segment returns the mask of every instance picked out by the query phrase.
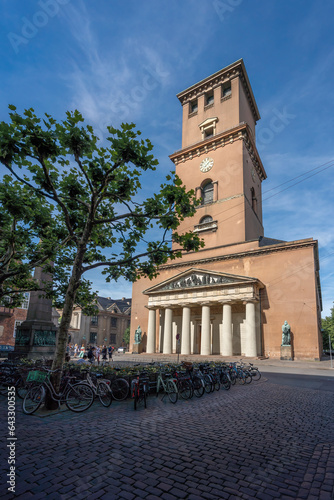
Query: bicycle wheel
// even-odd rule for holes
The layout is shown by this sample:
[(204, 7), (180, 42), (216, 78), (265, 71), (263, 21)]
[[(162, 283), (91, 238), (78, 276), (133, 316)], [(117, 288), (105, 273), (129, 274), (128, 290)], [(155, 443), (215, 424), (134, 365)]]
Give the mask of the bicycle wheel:
[(194, 377), (192, 381), (194, 394), (197, 397), (202, 397), (205, 391), (204, 383), (200, 377)]
[(246, 382), (245, 378), (245, 374), (242, 372), (238, 372), (237, 378), (238, 382), (240, 385), (244, 385)]
[(259, 370), (257, 369), (252, 369), (250, 372), (253, 380), (256, 381), (260, 380), (261, 376), (261, 374)]
[(236, 383), (237, 376), (235, 371), (231, 371), (230, 374), (230, 378), (232, 386), (233, 385), (237, 384)]
[(218, 376), (215, 376), (213, 380), (213, 386), (216, 391), (219, 391), (220, 389), (221, 384), (220, 383)]
[(229, 379), (225, 373), (223, 373), (221, 377), (221, 387), (225, 389), (225, 390), (229, 390), (231, 386), (231, 383)]
[(244, 371), (245, 379), (245, 383), (248, 384), (252, 382), (252, 376), (248, 370), (246, 370)]
[(0, 381), (0, 394), (4, 396), (7, 396), (8, 392), (8, 387), (10, 387), (12, 385), (11, 380), (4, 378), (1, 380)]
[(188, 380), (182, 380), (184, 381), (179, 381), (177, 385), (178, 392), (181, 397), (181, 398), (186, 400), (191, 398), (193, 394), (192, 388)]
[(121, 401), (126, 399), (128, 395), (129, 390), (129, 386), (128, 382), (124, 379), (120, 378), (116, 378), (112, 383), (111, 386), (111, 390), (113, 398), (118, 401)]
[(178, 398), (178, 391), (176, 386), (174, 382), (170, 380), (169, 379), (166, 383), (166, 392), (171, 403), (175, 404), (177, 402)]
[(17, 396), (21, 399), (25, 399), (24, 398), (27, 393), (29, 388), (28, 383), (26, 383), (21, 377), (17, 382), (15, 386)]
[(77, 383), (70, 387), (66, 395), (66, 405), (71, 411), (76, 412), (82, 412), (88, 409), (93, 404), (94, 398), (94, 392), (88, 384), (82, 383)]
[(106, 383), (102, 381), (98, 383), (97, 388), (97, 395), (100, 401), (103, 406), (108, 407), (112, 404), (112, 400), (113, 400), (111, 391), (107, 383)]
[(32, 385), (29, 389), (25, 396), (22, 404), (23, 412), (26, 414), (32, 414), (38, 409), (45, 398), (45, 390), (43, 385)]
[(203, 379), (204, 380), (205, 392), (208, 393), (213, 392), (214, 389), (213, 386), (211, 378), (208, 374), (204, 374)]

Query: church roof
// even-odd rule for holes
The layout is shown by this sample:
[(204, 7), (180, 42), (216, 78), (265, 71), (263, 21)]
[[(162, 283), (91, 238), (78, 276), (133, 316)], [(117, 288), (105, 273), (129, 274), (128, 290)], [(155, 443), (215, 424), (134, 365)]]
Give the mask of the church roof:
[(122, 313), (126, 313), (131, 307), (132, 298), (113, 299), (109, 297), (102, 297), (98, 296), (97, 300), (102, 309), (106, 310), (110, 310), (114, 309), (118, 311), (116, 312)]

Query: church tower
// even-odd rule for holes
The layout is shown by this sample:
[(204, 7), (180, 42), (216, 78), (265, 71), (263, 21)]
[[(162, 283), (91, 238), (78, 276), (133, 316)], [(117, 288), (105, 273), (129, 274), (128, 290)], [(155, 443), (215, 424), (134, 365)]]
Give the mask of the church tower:
[[(140, 325), (143, 333), (142, 350), (149, 354), (171, 355), (177, 353), (186, 356), (239, 356), (253, 358), (260, 355), (283, 359), (319, 359), (321, 351), (321, 293), (319, 275), (318, 245), (316, 240), (309, 238), (289, 242), (264, 236), (262, 213), (262, 183), (267, 177), (256, 147), (256, 124), (260, 116), (243, 61), (241, 59), (177, 94), (183, 110), (182, 129), (182, 148), (169, 156), (175, 166), (176, 173), (188, 191), (193, 189), (199, 202), (194, 216), (183, 221), (178, 228), (179, 234), (193, 230), (204, 240), (205, 246), (196, 252), (184, 252), (182, 257), (159, 266), (159, 275), (152, 280), (144, 278), (133, 284), (131, 320), (131, 338), (134, 343), (135, 328)], [(286, 346), (282, 337), (282, 323), (289, 322), (291, 329), (291, 343)], [(139, 352), (137, 343), (133, 352)]]
[(253, 240), (263, 236), (261, 183), (267, 177), (255, 145), (255, 124), (260, 117), (242, 58), (241, 59), (176, 95), (183, 106), (182, 149), (169, 156), (175, 165), (177, 175), (181, 178), (187, 189), (193, 189), (201, 203), (194, 218), (185, 220), (179, 228), (179, 232), (194, 230), (205, 240), (205, 249)]

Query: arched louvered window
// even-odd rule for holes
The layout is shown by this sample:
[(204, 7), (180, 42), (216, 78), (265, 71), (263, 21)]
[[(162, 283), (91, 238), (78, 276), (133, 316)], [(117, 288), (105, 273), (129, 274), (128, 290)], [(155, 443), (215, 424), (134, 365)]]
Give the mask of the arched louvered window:
[(252, 208), (256, 214), (257, 211), (257, 200), (255, 195), (255, 191), (253, 187), (251, 189), (251, 194)]
[(205, 216), (200, 220), (200, 224), (203, 224), (212, 222), (212, 220), (213, 220), (211, 216), (207, 215)]
[(208, 204), (213, 202), (213, 198), (214, 188), (213, 183), (210, 181), (209, 180), (202, 188), (202, 203), (203, 205)]

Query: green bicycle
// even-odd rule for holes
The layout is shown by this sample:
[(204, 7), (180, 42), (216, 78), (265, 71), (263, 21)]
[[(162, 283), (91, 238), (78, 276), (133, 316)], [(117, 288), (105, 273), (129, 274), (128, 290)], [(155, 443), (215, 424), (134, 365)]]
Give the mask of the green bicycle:
[(161, 388), (164, 392), (162, 399), (167, 395), (171, 403), (175, 404), (178, 399), (178, 391), (176, 383), (176, 379), (169, 373), (163, 373), (160, 366), (160, 370), (158, 374), (157, 385), (157, 389), (156, 396), (158, 396)]

